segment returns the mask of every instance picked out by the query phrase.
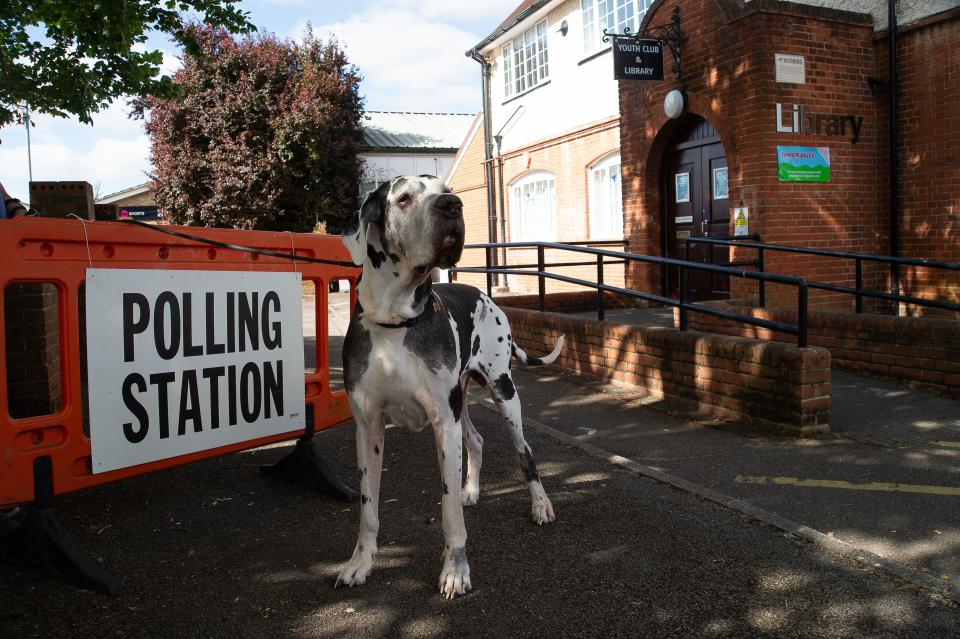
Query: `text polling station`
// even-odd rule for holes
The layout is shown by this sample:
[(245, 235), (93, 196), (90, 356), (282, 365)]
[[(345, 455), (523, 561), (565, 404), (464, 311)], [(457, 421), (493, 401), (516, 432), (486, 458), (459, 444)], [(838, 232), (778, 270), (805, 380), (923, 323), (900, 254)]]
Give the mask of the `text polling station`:
[(304, 360), (300, 273), (283, 273), (169, 270), (87, 269), (86, 324), (90, 429), (93, 473), (99, 473), (273, 435), (304, 429)]

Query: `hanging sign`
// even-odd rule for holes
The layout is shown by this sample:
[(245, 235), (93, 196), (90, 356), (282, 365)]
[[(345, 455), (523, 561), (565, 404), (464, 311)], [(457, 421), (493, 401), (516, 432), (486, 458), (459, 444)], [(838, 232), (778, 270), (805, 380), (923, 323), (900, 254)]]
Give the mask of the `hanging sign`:
[(807, 147), (777, 146), (778, 162), (778, 176), (780, 182), (830, 182), (830, 153), (828, 147)]
[(93, 473), (104, 472), (278, 434), (290, 433), (304, 428), (304, 361), (300, 273), (286, 273), (127, 269), (87, 269), (86, 326), (90, 434)]
[(652, 80), (663, 80), (663, 46), (660, 40), (652, 39), (638, 39), (631, 37), (614, 37), (612, 46), (615, 71), (615, 79)]

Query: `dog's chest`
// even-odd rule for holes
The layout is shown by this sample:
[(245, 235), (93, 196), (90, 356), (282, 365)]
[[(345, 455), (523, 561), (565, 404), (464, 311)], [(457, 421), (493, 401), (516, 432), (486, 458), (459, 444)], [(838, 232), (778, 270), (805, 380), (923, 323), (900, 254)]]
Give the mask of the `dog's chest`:
[(453, 372), (431, 370), (423, 359), (392, 339), (381, 340), (373, 339), (370, 364), (364, 379), (364, 392), (372, 395), (371, 399), (382, 405), (390, 423), (416, 431), (422, 430), (435, 416), (437, 391), (440, 386), (450, 386), (456, 377)]

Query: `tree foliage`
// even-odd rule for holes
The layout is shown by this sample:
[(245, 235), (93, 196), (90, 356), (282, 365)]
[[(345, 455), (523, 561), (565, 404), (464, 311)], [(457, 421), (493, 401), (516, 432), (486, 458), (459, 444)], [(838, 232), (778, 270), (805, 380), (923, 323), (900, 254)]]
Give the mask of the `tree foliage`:
[(247, 229), (309, 231), (320, 221), (335, 233), (356, 208), (361, 162), (358, 156), (362, 100), (359, 95), (360, 77), (336, 41), (320, 42), (308, 31), (303, 43), (280, 41), (271, 35), (235, 39), (221, 29), (199, 28), (196, 35), (202, 55), (185, 55), (183, 67), (174, 77), (183, 94), (174, 100), (146, 99), (138, 107), (150, 110), (146, 126), (152, 142), (156, 201), (173, 223)]
[(149, 31), (168, 33), (189, 51), (196, 51), (196, 44), (183, 16), (188, 13), (208, 24), (217, 25), (235, 33), (253, 30), (245, 14), (234, 6), (237, 0), (3, 0), (0, 4), (0, 127), (19, 119), (19, 109), (26, 105), (32, 111), (63, 117), (73, 115), (89, 125), (92, 115), (120, 96), (174, 96), (177, 90), (169, 76), (158, 77), (162, 56), (161, 50), (146, 50), (145, 44)]

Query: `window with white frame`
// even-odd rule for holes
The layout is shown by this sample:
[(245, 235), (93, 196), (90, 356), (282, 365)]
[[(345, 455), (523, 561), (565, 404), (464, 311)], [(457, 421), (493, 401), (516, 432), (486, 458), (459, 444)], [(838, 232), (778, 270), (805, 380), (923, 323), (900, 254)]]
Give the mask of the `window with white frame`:
[(556, 207), (555, 182), (553, 174), (546, 172), (536, 172), (524, 176), (510, 186), (510, 221), (512, 241), (550, 241), (555, 239), (555, 211)]
[(524, 92), (547, 80), (549, 76), (547, 46), (547, 22), (543, 20), (503, 46), (502, 58), (504, 73), (504, 97), (510, 97)]
[(620, 174), (621, 158), (619, 153), (613, 153), (588, 168), (589, 197), (590, 237), (594, 239), (618, 239), (623, 237), (623, 219), (621, 178)]
[(626, 27), (634, 32), (638, 29), (648, 9), (654, 0), (581, 0), (581, 9), (583, 25), (584, 47), (584, 52), (588, 54), (595, 52), (607, 45), (602, 42), (603, 31), (622, 33)]

